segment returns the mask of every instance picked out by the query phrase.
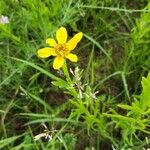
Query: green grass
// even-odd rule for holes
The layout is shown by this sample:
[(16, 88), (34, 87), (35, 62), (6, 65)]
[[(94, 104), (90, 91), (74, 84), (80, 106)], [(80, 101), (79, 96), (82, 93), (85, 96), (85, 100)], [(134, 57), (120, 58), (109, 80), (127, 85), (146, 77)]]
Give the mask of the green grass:
[[(10, 23), (4, 25), (0, 24), (0, 125), (0, 149), (9, 150), (50, 150), (64, 149), (67, 150), (105, 150), (135, 150), (146, 149), (150, 147), (150, 132), (149, 127), (150, 121), (149, 117), (150, 113), (150, 97), (149, 93), (150, 89), (150, 74), (148, 74), (150, 67), (150, 2), (143, 0), (123, 1), (115, 0), (76, 0), (78, 1), (68, 0), (0, 0), (0, 15), (8, 16)], [(45, 40), (50, 37), (55, 37), (56, 30), (62, 26), (66, 27), (70, 39), (76, 33), (80, 31), (85, 34), (82, 40), (74, 51), (79, 56), (79, 61), (76, 63), (67, 62), (59, 72), (52, 68), (53, 58), (43, 59), (38, 58), (36, 54), (38, 49), (46, 46)], [(43, 134), (44, 136), (40, 139), (35, 140), (34, 138)], [(50, 135), (53, 139), (46, 138), (46, 135)]]

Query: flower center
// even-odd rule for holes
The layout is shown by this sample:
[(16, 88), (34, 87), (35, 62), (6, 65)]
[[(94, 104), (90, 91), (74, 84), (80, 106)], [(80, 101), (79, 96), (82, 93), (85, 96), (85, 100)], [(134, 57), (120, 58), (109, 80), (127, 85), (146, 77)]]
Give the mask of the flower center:
[(64, 57), (68, 52), (68, 48), (67, 50), (66, 44), (58, 44), (55, 48), (57, 55)]

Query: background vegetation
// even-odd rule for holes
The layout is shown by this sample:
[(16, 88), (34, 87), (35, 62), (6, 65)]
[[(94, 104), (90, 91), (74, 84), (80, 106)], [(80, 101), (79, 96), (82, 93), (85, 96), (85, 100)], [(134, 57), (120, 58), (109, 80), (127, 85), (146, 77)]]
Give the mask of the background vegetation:
[[(0, 128), (0, 149), (21, 150), (55, 150), (60, 149), (70, 150), (74, 149), (79, 150), (130, 150), (148, 149), (150, 141), (150, 116), (150, 74), (148, 75), (150, 68), (150, 2), (146, 0), (54, 0), (0, 0), (0, 15), (9, 16), (10, 23), (4, 25), (0, 24), (0, 113), (1, 117)], [(74, 64), (68, 63), (68, 67), (75, 71), (71, 76), (75, 88), (80, 96), (73, 95), (62, 71), (55, 71), (52, 67), (53, 58), (43, 60), (38, 58), (36, 54), (38, 48), (45, 47), (45, 40), (49, 37), (55, 37), (56, 30), (62, 26), (66, 27), (71, 38), (76, 32), (82, 31), (85, 35), (75, 51), (79, 57), (78, 63)], [(59, 77), (64, 80), (55, 80), (52, 75)], [(40, 135), (44, 135), (41, 139), (37, 139)]]

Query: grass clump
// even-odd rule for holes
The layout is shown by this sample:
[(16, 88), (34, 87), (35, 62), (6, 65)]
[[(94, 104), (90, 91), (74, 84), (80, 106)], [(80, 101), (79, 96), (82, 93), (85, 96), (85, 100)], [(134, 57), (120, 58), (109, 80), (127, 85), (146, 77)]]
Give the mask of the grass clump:
[[(110, 150), (147, 149), (149, 146), (149, 122), (150, 124), (149, 115), (150, 83), (149, 62), (150, 30), (149, 26), (150, 22), (150, 4), (147, 0), (133, 1), (114, 1), (108, 0), (98, 1), (94, 0), (84, 1), (79, 0), (75, 1), (51, 0), (33, 0), (35, 1), (27, 0), (22, 1), (16, 0), (2, 0), (0, 3), (0, 113), (1, 117), (0, 136), (0, 149), (9, 149), (13, 150), (26, 149), (32, 150), (47, 149), (64, 149), (68, 150), (77, 149), (90, 149), (101, 150), (106, 149)], [(43, 59), (37, 58), (37, 50), (48, 46), (45, 42), (49, 37), (54, 37), (59, 28), (63, 26), (68, 30), (68, 40), (79, 32), (83, 32), (83, 37), (75, 51), (78, 56), (78, 63), (72, 63), (67, 60), (57, 71), (53, 69), (53, 58)], [(3, 16), (8, 16), (9, 22), (4, 22)], [(65, 46), (58, 42), (58, 46), (68, 49)], [(63, 56), (64, 52), (57, 54), (57, 56)], [(68, 58), (66, 52), (64, 57)]]

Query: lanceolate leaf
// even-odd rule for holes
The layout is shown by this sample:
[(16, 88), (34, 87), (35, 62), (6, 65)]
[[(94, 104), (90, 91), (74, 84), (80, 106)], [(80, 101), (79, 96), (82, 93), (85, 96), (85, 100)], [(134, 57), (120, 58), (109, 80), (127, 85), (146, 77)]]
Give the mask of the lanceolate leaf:
[(144, 76), (142, 79), (142, 83), (141, 81), (142, 85), (142, 89), (143, 88), (140, 98), (140, 107), (144, 110), (146, 110), (146, 108), (150, 107), (150, 71), (146, 79)]

